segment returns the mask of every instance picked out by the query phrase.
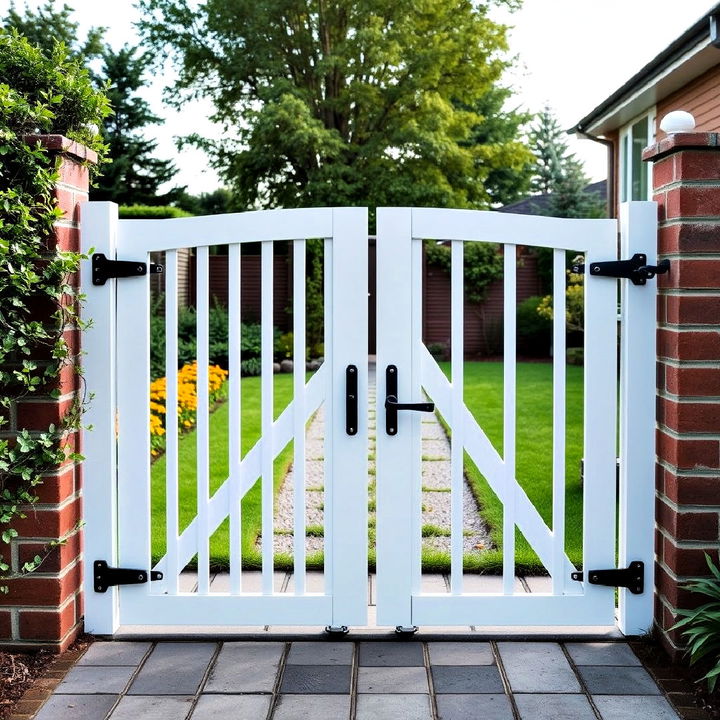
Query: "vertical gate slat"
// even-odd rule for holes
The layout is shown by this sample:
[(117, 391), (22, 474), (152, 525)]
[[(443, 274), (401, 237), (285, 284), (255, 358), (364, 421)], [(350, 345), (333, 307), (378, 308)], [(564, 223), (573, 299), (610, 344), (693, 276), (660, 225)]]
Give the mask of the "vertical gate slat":
[(197, 291), (196, 304), (197, 364), (197, 506), (198, 593), (208, 594), (210, 583), (209, 556), (209, 522), (208, 513), (209, 491), (209, 399), (208, 394), (209, 376), (209, 249), (207, 246), (197, 248)]
[(333, 587), (334, 536), (333, 513), (327, 510), (333, 507), (334, 498), (333, 483), (333, 450), (334, 428), (333, 397), (333, 350), (332, 345), (333, 335), (332, 330), (334, 326), (332, 297), (333, 285), (333, 241), (325, 238), (323, 256), (323, 290), (324, 356), (323, 367), (325, 372), (324, 409), (324, 426), (325, 430), (323, 447), (324, 501), (323, 521), (324, 525), (324, 582), (326, 590)]
[(230, 532), (230, 585), (232, 594), (239, 594), (242, 590), (241, 506), (242, 499), (240, 469), (242, 445), (241, 400), (241, 260), (240, 244), (229, 245), (228, 256), (228, 323), (229, 405), (229, 458), (230, 486), (228, 495)]
[(294, 499), (293, 505), (294, 515), (294, 572), (295, 594), (304, 596), (306, 589), (306, 559), (305, 534), (306, 530), (305, 487), (306, 482), (305, 451), (305, 373), (306, 339), (305, 298), (306, 240), (294, 240), (293, 245), (293, 356), (293, 422), (294, 426), (293, 441), (294, 452), (293, 467)]
[(274, 535), (273, 528), (273, 438), (272, 430), (274, 413), (273, 372), (273, 352), (274, 348), (273, 319), (273, 241), (263, 241), (261, 247), (261, 412), (262, 452), (261, 466), (262, 472), (261, 487), (262, 541), (262, 593), (270, 596), (273, 592), (274, 555), (273, 550)]
[(464, 442), (463, 431), (464, 347), (464, 245), (462, 241), (452, 241), (451, 254), (451, 365), (452, 400), (451, 476), (451, 594), (456, 595), (462, 594), (463, 584), (463, 493), (464, 488), (463, 455)]
[(551, 570), (553, 594), (562, 594), (566, 581), (564, 574), (565, 564), (565, 456), (566, 434), (566, 265), (565, 250), (554, 249), (553, 254), (553, 447), (552, 532), (553, 543), (552, 566)]
[(178, 337), (177, 333), (178, 317), (178, 267), (176, 250), (168, 250), (165, 256), (165, 293), (166, 395), (165, 411), (166, 435), (166, 539), (167, 564), (165, 578), (165, 588), (170, 595), (177, 594), (180, 568), (178, 558), (178, 545), (179, 533), (178, 520), (179, 504), (178, 481)]
[(503, 437), (504, 477), (503, 510), (503, 592), (507, 595), (513, 594), (515, 570), (515, 527), (516, 523), (515, 500), (516, 428), (516, 245), (505, 244), (504, 249), (504, 352), (503, 359), (504, 381), (503, 387), (504, 397)]
[[(413, 451), (411, 455), (411, 468), (412, 478), (416, 479), (412, 484), (412, 515), (411, 519), (412, 543), (412, 593), (419, 594), (422, 590), (422, 423), (422, 413), (410, 413), (409, 418), (412, 428)], [(411, 387), (422, 387), (421, 354), (416, 349), (422, 345), (422, 302), (414, 302), (411, 307), (411, 326), (413, 351), (411, 355)], [(413, 297), (422, 298), (422, 283), (423, 251), (422, 240), (411, 240), (411, 293)]]

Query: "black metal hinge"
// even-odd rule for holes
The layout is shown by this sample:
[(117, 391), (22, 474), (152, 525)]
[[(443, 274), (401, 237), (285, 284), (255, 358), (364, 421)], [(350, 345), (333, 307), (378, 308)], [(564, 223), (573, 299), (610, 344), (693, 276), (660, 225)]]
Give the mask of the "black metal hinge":
[[(140, 569), (116, 568), (108, 566), (107, 562), (102, 560), (94, 561), (94, 592), (105, 593), (110, 586), (133, 584), (142, 584), (148, 582), (148, 571)], [(163, 579), (163, 573), (156, 571), (150, 571), (150, 581), (157, 581)]]
[[(644, 591), (644, 563), (641, 561), (632, 561), (626, 569), (621, 568), (617, 569), (595, 570), (588, 571), (588, 581), (590, 584), (614, 587), (626, 587), (634, 594), (642, 594)], [(584, 572), (572, 572), (571, 575), (572, 580), (579, 581), (583, 581), (584, 577)]]
[[(634, 285), (645, 285), (648, 279), (655, 277), (655, 275), (670, 272), (670, 261), (666, 259), (662, 261), (656, 266), (647, 265), (647, 258), (645, 254), (636, 253), (630, 260), (595, 262), (590, 264), (589, 274), (595, 276), (601, 276), (630, 279)], [(572, 266), (572, 273), (585, 274), (585, 264), (577, 264)]]
[[(92, 257), (92, 281), (93, 285), (100, 286), (104, 285), (107, 280), (113, 278), (123, 278), (128, 277), (143, 276), (147, 274), (147, 264), (143, 262), (113, 260), (107, 259), (103, 253), (95, 253)], [(163, 266), (154, 263), (150, 263), (150, 274), (158, 274), (163, 272)]]

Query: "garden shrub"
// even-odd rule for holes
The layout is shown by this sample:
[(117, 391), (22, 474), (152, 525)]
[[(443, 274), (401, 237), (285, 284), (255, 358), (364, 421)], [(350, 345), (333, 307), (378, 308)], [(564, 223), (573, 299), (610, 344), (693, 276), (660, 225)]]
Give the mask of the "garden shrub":
[(192, 217), (191, 213), (173, 206), (157, 206), (134, 205), (130, 206), (119, 206), (119, 217), (122, 219), (158, 219), (175, 218)]
[(538, 313), (538, 308), (544, 300), (538, 296), (532, 296), (521, 302), (517, 308), (517, 336), (518, 352), (522, 355), (534, 357), (547, 356), (551, 347), (552, 327), (552, 319)]
[(687, 651), (691, 666), (701, 661), (709, 668), (700, 680), (706, 680), (710, 693), (714, 691), (720, 672), (720, 572), (707, 553), (704, 554), (712, 576), (708, 578), (701, 578), (684, 585), (682, 589), (707, 597), (709, 601), (692, 610), (678, 609), (676, 612), (682, 619), (673, 626), (671, 630), (683, 628), (683, 637), (688, 643)]
[[(208, 321), (209, 337), (209, 362), (224, 369), (229, 369), (228, 322), (228, 310), (218, 304), (210, 308)], [(154, 304), (151, 310), (151, 350), (150, 354), (151, 380), (165, 376), (165, 318), (161, 308), (163, 298), (159, 298)], [(196, 310), (191, 306), (178, 311), (178, 367), (191, 364), (197, 360), (196, 323)], [(256, 323), (242, 323), (240, 332), (241, 342), (241, 371), (243, 375), (260, 375), (261, 338), (261, 325)], [(279, 351), (280, 330), (274, 327), (274, 354)]]
[[(53, 193), (61, 158), (52, 158), (40, 143), (27, 136), (41, 134), (61, 134), (96, 151), (101, 164), (106, 150), (97, 129), (110, 111), (106, 95), (94, 88), (87, 71), (70, 58), (65, 47), (57, 45), (49, 58), (14, 31), (0, 31), (0, 228), (0, 432), (4, 429), (13, 406), (20, 400), (37, 393), (59, 397), (57, 383), (62, 367), (75, 361), (62, 336), (67, 325), (77, 325), (78, 296), (67, 280), (79, 268), (80, 254), (58, 251), (46, 243), (55, 222), (62, 216)], [(33, 488), (40, 484), (42, 477), (67, 459), (80, 459), (63, 445), (63, 437), (79, 428), (84, 401), (80, 397), (59, 426), (51, 425), (44, 430), (19, 428), (14, 439), (0, 439), (0, 517), (2, 542), (9, 543), (17, 534), (9, 525), (18, 517), (24, 517), (23, 508), (37, 500)], [(0, 552), (0, 574), (9, 577), (8, 551)], [(32, 570), (43, 560), (38, 556), (22, 568), (22, 572)], [(90, 166), (91, 177), (99, 170)]]

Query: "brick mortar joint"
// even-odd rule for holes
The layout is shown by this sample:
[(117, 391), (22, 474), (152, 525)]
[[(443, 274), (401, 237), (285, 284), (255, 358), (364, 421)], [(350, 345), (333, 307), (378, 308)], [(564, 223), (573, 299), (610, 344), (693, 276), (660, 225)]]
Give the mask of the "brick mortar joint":
[(665, 495), (657, 492), (655, 497), (663, 502), (672, 510), (677, 514), (700, 513), (706, 513), (710, 514), (714, 512), (720, 513), (720, 504), (716, 505), (680, 504), (676, 503)]
[(717, 550), (720, 546), (720, 539), (710, 540), (684, 540), (673, 535), (671, 531), (659, 524), (656, 529), (662, 537), (671, 543), (675, 549), (682, 550)]
[(720, 473), (717, 469), (707, 468), (688, 469), (679, 467), (656, 455), (656, 464), (666, 470), (676, 475), (679, 479), (683, 479), (701, 477), (709, 479), (714, 479), (720, 481)]
[[(720, 442), (720, 434), (715, 434), (699, 432), (689, 432), (687, 431), (679, 432), (662, 423), (657, 423), (657, 429), (668, 435), (671, 439), (681, 441), (703, 440)], [(714, 468), (707, 468), (710, 469), (718, 469)]]

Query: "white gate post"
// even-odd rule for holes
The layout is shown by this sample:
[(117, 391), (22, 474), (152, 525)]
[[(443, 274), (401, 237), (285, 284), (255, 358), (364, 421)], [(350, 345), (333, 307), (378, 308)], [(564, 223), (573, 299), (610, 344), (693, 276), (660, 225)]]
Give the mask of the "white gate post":
[[(398, 397), (404, 402), (421, 399), (412, 394), (420, 385), (419, 378), (412, 378), (414, 341), (412, 317), (412, 210), (408, 208), (377, 208), (377, 355), (376, 378), (376, 499), (377, 625), (412, 626), (413, 541), (411, 505), (409, 501), (413, 487), (413, 450), (419, 451), (419, 434), (413, 426), (413, 413), (399, 413), (397, 435), (386, 435), (384, 399), (386, 395), (385, 373), (388, 365), (395, 365), (398, 373)], [(416, 434), (417, 448), (412, 444)]]
[[(109, 279), (104, 286), (93, 286), (90, 258), (81, 263), (81, 289), (86, 298), (83, 310), (83, 320), (92, 324), (83, 332), (82, 341), (84, 378), (90, 403), (83, 422), (92, 429), (84, 431), (82, 450), (84, 456), (83, 477), (85, 631), (94, 634), (113, 634), (119, 623), (117, 587), (111, 587), (104, 593), (93, 592), (93, 564), (95, 560), (106, 560), (111, 566), (117, 562), (117, 506), (115, 422), (116, 396), (115, 374), (116, 364), (115, 346), (116, 332), (115, 281)], [(88, 202), (81, 205), (82, 222), (81, 245), (82, 253), (102, 253), (109, 259), (115, 259), (118, 224), (118, 206), (111, 202)]]
[[(621, 283), (621, 309), (620, 454), (619, 523), (619, 567), (627, 567), (632, 561), (643, 561), (645, 566), (644, 594), (636, 596), (623, 587), (619, 592), (619, 628), (626, 635), (643, 634), (653, 625), (655, 503), (656, 304), (657, 280), (650, 280), (645, 286), (635, 286), (627, 279)], [(621, 204), (621, 258), (628, 259), (636, 253), (646, 254), (648, 264), (655, 264), (657, 249), (657, 206), (655, 202), (630, 202)]]
[[(368, 245), (366, 208), (333, 208), (333, 221), (331, 297), (331, 322), (328, 376), (330, 386), (326, 404), (326, 446), (331, 448), (332, 456), (326, 461), (332, 483), (330, 489), (332, 511), (329, 554), (333, 605), (332, 626), (365, 625), (367, 621), (367, 527), (368, 478), (367, 405), (368, 345), (367, 332), (368, 312), (367, 293)], [(357, 365), (358, 426), (353, 436), (346, 432), (346, 370), (349, 365)]]

